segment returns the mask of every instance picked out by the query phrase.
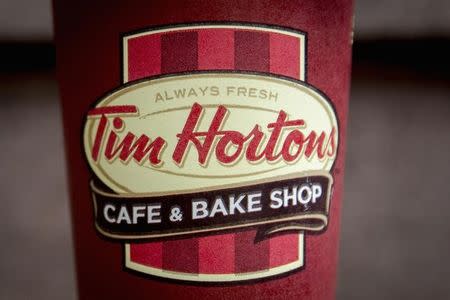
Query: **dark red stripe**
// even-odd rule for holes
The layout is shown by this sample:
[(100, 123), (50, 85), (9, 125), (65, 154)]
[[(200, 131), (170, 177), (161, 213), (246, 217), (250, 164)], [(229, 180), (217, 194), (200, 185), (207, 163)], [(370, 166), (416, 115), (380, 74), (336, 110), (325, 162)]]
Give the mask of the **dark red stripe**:
[[(270, 49), (269, 34), (252, 31), (235, 31), (235, 70), (243, 70), (265, 72), (269, 72), (270, 68)], [(255, 243), (256, 230), (248, 230), (242, 232), (236, 233), (235, 240), (235, 273), (242, 273), (264, 270), (269, 268), (270, 245), (268, 240), (266, 240)]]
[(172, 73), (190, 71), (198, 69), (198, 32), (190, 31), (188, 32), (177, 32), (164, 34), (161, 39), (161, 73)]
[(243, 70), (265, 72), (269, 72), (270, 68), (269, 58), (270, 46), (268, 33), (251, 31), (235, 31), (235, 70)]
[(193, 273), (199, 273), (198, 254), (198, 238), (192, 238), (190, 239), (183, 239), (163, 242), (163, 269), (168, 270), (180, 272)]
[[(167, 73), (185, 72), (198, 69), (198, 33), (195, 31), (188, 31), (184, 32), (177, 32), (164, 34), (161, 38), (161, 73)], [(163, 242), (163, 269), (171, 270), (181, 272), (198, 273), (199, 269), (198, 256), (199, 246), (199, 242), (197, 238), (190, 238), (186, 239), (180, 239)]]
[(270, 250), (269, 240), (265, 240), (255, 243), (255, 239), (257, 231), (255, 230), (249, 230), (237, 233), (236, 232), (235, 241), (235, 273), (242, 273), (258, 271), (268, 269), (270, 264), (269, 254), (270, 255), (269, 248)]

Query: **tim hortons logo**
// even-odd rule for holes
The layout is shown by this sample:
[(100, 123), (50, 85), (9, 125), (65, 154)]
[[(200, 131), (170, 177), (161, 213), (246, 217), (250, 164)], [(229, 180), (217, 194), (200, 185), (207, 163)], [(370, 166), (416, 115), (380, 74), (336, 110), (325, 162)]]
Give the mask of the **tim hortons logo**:
[(211, 234), (233, 229), (259, 227), (255, 242), (269, 238), (271, 234), (284, 231), (323, 231), (327, 226), (330, 195), (333, 181), (329, 171), (335, 159), (338, 142), (338, 124), (332, 107), (323, 94), (303, 83), (268, 75), (220, 72), (214, 73), (199, 73), (184, 75), (174, 75), (140, 81), (125, 86), (103, 98), (87, 115), (84, 136), (85, 151), (90, 165), (96, 176), (113, 191), (101, 190), (93, 180), (92, 186), (97, 229), (107, 237), (119, 240), (142, 239), (158, 239), (175, 236), (190, 237), (201, 234)]
[[(189, 146), (192, 145), (197, 155), (198, 164), (206, 167), (211, 156), (217, 161), (225, 165), (233, 164), (243, 156), (247, 162), (257, 163), (263, 161), (274, 162), (280, 159), (286, 163), (293, 163), (303, 155), (305, 159), (313, 159), (313, 154), (317, 159), (332, 158), (336, 155), (336, 127), (331, 128), (331, 132), (322, 131), (318, 133), (314, 130), (304, 133), (305, 123), (304, 119), (288, 120), (287, 112), (280, 110), (277, 117), (273, 122), (263, 126), (255, 124), (250, 132), (244, 133), (234, 130), (226, 130), (226, 117), (231, 111), (223, 105), (217, 105), (213, 118), (206, 131), (197, 130), (200, 126), (200, 120), (205, 110), (199, 103), (193, 103), (181, 132), (175, 135), (179, 138), (172, 155), (172, 161), (182, 167)], [(121, 140), (119, 133), (126, 130), (127, 126), (123, 118), (138, 113), (138, 108), (133, 105), (125, 105), (121, 106), (111, 106), (107, 108), (96, 108), (87, 113), (90, 118), (98, 116), (100, 121), (95, 134), (94, 143), (91, 150), (91, 156), (94, 162), (98, 162), (101, 154), (110, 163), (117, 159), (127, 165), (132, 157), (137, 164), (149, 164), (156, 167), (164, 163), (161, 158), (163, 152), (167, 145), (167, 141), (163, 137), (159, 136), (153, 139), (145, 134), (138, 135), (128, 130)], [(286, 137), (281, 138), (282, 131), (287, 131)], [(109, 119), (109, 115), (113, 115), (112, 125)], [(99, 153), (100, 149), (104, 149), (104, 153)], [(266, 134), (262, 128), (270, 132)]]
[[(155, 30), (125, 36), (123, 40), (123, 85), (99, 99), (94, 107), (87, 112), (83, 133), (85, 155), (93, 175), (91, 186), (96, 230), (107, 238), (107, 242), (124, 243), (125, 269), (143, 274), (178, 280), (205, 282), (229, 282), (259, 279), (301, 269), (304, 265), (305, 232), (324, 232), (328, 225), (333, 183), (331, 172), (338, 151), (339, 139), (338, 120), (330, 100), (320, 91), (306, 82), (305, 34), (255, 25), (223, 24), (203, 24)], [(255, 43), (271, 50), (254, 56), (255, 64), (249, 65), (247, 59)], [(187, 61), (182, 64), (170, 62), (175, 54)], [(258, 70), (259, 66), (270, 68), (270, 72)], [(142, 55), (151, 55), (143, 61)]]
[(198, 73), (175, 75), (145, 80), (126, 85), (102, 99), (88, 112), (84, 133), (85, 150), (90, 165), (98, 178), (114, 191), (118, 193), (174, 193), (178, 191), (195, 191), (266, 178), (272, 175), (285, 175), (291, 173), (323, 170), (329, 171), (335, 159), (338, 142), (338, 124), (332, 107), (324, 95), (304, 83), (272, 76), (253, 74), (219, 72)]

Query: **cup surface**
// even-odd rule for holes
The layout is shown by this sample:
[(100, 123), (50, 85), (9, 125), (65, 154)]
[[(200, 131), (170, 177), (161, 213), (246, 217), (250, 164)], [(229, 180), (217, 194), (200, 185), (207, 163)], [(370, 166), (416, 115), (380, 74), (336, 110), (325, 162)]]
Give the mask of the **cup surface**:
[(352, 1), (215, 1), (204, 2), (190, 1), (163, 1), (118, 3), (77, 1), (54, 2), (57, 60), (71, 189), (71, 203), (77, 266), (79, 299), (105, 298), (121, 299), (149, 297), (175, 299), (234, 299), (245, 297), (252, 299), (334, 299), (343, 174), (351, 53)]

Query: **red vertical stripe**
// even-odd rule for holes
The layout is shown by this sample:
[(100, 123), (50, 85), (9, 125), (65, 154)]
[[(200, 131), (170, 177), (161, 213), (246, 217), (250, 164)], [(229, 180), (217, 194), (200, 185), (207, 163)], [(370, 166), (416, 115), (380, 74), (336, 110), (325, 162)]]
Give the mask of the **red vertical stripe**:
[(198, 64), (199, 70), (230, 69), (234, 69), (234, 30), (228, 29), (204, 29), (198, 31)]
[[(161, 73), (161, 34), (153, 34), (151, 35), (141, 36), (128, 40), (127, 50), (128, 54), (128, 80), (130, 81), (153, 75), (157, 75)], [(155, 268), (162, 268), (163, 263), (162, 254), (163, 244), (160, 242), (151, 242), (153, 243), (139, 244), (130, 244), (130, 257), (131, 261)]]
[[(235, 31), (235, 70), (244, 70), (264, 72), (268, 72), (270, 64), (269, 61), (269, 34), (252, 31)], [(263, 270), (269, 268), (269, 241), (265, 240), (255, 243), (256, 230), (248, 230), (236, 233), (235, 238), (235, 273), (241, 273), (250, 272)]]
[[(212, 69), (234, 69), (234, 31), (227, 29), (204, 29), (198, 31), (198, 55), (199, 69), (205, 70)], [(209, 274), (221, 274), (234, 273), (234, 261), (235, 257), (234, 248), (234, 240), (235, 234), (220, 234), (199, 238), (199, 269), (200, 273)]]
[[(300, 79), (300, 42), (299, 38), (283, 34), (274, 33), (270, 33), (270, 72), (276, 74), (292, 77), (296, 79)], [(290, 263), (298, 259), (299, 245), (299, 237), (297, 232), (292, 234), (285, 234), (278, 236), (269, 239), (270, 257), (270, 268)]]
[(282, 75), (292, 77), (296, 79), (300, 79), (300, 42), (299, 38), (282, 34), (272, 33), (270, 35), (270, 72), (273, 73)]
[(235, 243), (235, 234), (222, 234), (220, 235), (215, 235), (199, 238), (199, 272), (206, 274), (229, 274), (235, 272), (235, 251), (234, 247)]
[(298, 255), (299, 253), (299, 233), (293, 233), (291, 234), (285, 234), (278, 236), (269, 238), (270, 256), (270, 266), (271, 268), (287, 264), (295, 261), (299, 259)]
[(163, 244), (160, 242), (153, 242), (155, 243), (137, 244), (130, 244), (130, 257), (131, 261), (145, 265), (157, 268), (162, 268), (163, 264), (162, 256), (163, 250)]
[(153, 75), (160, 74), (161, 68), (161, 42), (160, 35), (148, 35), (148, 36), (132, 38), (128, 42), (128, 80), (130, 81)]
[(268, 72), (270, 68), (269, 65), (269, 35), (268, 33), (252, 31), (235, 31), (235, 70), (244, 70), (264, 72)]
[[(165, 33), (161, 38), (161, 69), (162, 73), (172, 73), (190, 71), (198, 69), (198, 35), (196, 31), (185, 31), (179, 32)], [(163, 268), (169, 270), (177, 271), (181, 272), (198, 273), (199, 268), (198, 263), (198, 251), (199, 243), (198, 238), (188, 238), (186, 239), (179, 239), (163, 242)]]

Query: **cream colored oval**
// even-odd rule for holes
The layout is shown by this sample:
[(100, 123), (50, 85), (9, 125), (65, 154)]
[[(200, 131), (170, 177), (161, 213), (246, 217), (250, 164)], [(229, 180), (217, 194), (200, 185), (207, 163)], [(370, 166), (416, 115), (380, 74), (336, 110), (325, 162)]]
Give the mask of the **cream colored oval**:
[[(103, 182), (117, 193), (173, 194), (215, 189), (225, 186), (241, 185), (296, 172), (331, 170), (335, 156), (320, 160), (315, 155), (311, 160), (301, 156), (295, 163), (287, 163), (281, 160), (271, 164), (264, 160), (258, 163), (249, 163), (244, 157), (232, 165), (223, 165), (211, 155), (207, 165), (202, 167), (197, 160), (197, 154), (194, 147), (190, 147), (183, 165), (179, 166), (173, 162), (172, 155), (177, 142), (176, 135), (181, 132), (192, 105), (196, 102), (204, 106), (205, 112), (198, 130), (207, 130), (218, 105), (224, 105), (230, 112), (222, 130), (238, 130), (246, 136), (257, 123), (268, 135), (267, 124), (275, 121), (280, 110), (287, 112), (290, 120), (297, 119), (305, 119), (307, 133), (311, 130), (330, 132), (332, 128), (338, 128), (337, 120), (332, 107), (324, 96), (309, 86), (301, 83), (276, 77), (251, 74), (210, 72), (190, 74), (176, 75), (137, 82), (126, 86), (100, 100), (97, 107), (124, 105), (136, 105), (139, 111), (139, 116), (125, 117), (126, 127), (124, 133), (130, 131), (137, 135), (145, 134), (153, 139), (160, 136), (168, 142), (161, 157), (163, 164), (159, 167), (152, 167), (147, 161), (140, 165), (132, 159), (126, 164), (116, 159), (111, 164), (101, 155), (98, 161), (94, 162), (91, 157), (91, 151), (100, 118), (87, 118), (84, 131), (84, 144), (87, 158), (92, 169)], [(270, 91), (278, 96), (264, 99), (236, 93), (239, 87)], [(176, 99), (172, 90), (187, 89), (193, 88), (198, 91), (197, 95)], [(200, 88), (217, 86), (220, 95), (203, 94)], [(165, 100), (157, 98), (158, 92)]]

